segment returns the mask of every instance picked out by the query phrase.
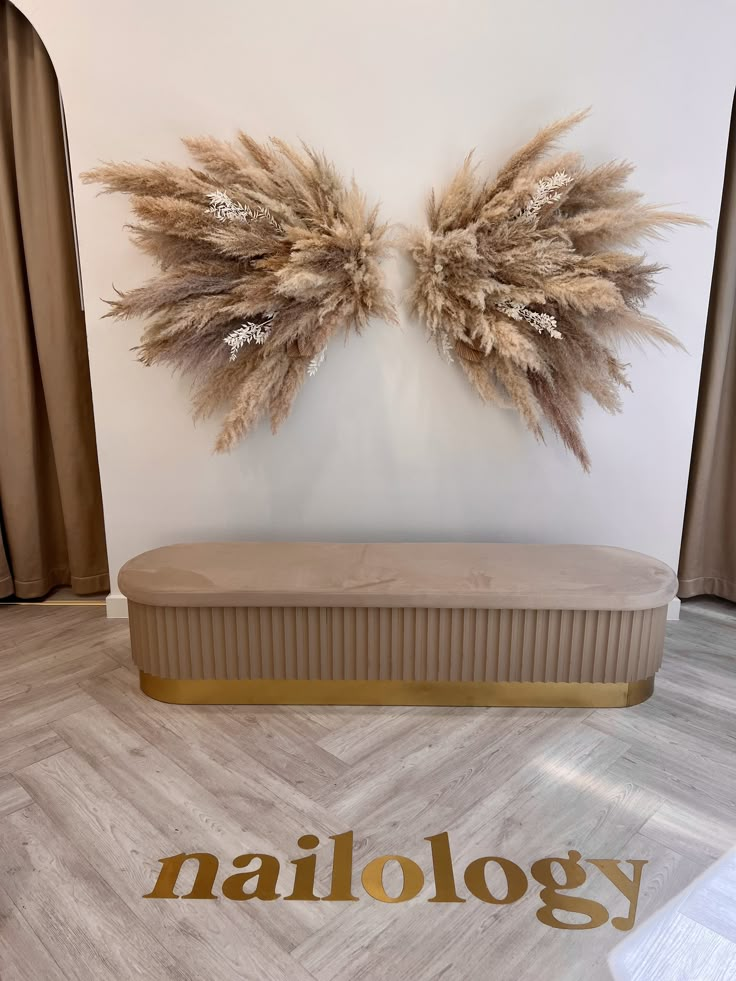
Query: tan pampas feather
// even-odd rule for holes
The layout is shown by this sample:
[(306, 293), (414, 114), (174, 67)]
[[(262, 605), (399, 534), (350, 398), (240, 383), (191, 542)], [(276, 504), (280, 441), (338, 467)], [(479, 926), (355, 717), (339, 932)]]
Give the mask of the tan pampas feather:
[(388, 250), (386, 229), (354, 183), (347, 185), (324, 156), (305, 146), (301, 153), (278, 139), (262, 145), (241, 132), (237, 145), (203, 137), (184, 141), (202, 170), (166, 164), (106, 164), (81, 177), (129, 195), (137, 223), (131, 227), (135, 244), (156, 259), (162, 273), (143, 287), (124, 293), (111, 303), (111, 316), (149, 318), (138, 352), (144, 364), (166, 363), (194, 377), (194, 415), (208, 415), (224, 404), (228, 410), (215, 446), (218, 451), (229, 450), (268, 412), (274, 431), (286, 417), (307, 373), (314, 373), (329, 340), (339, 329), (360, 331), (373, 316), (395, 321), (393, 303), (383, 284), (380, 262)]
[(606, 411), (619, 411), (619, 387), (628, 385), (624, 366), (615, 353), (618, 340), (629, 340), (680, 345), (668, 330), (640, 309), (652, 292), (658, 267), (625, 250), (675, 224), (703, 224), (696, 218), (643, 204), (639, 194), (624, 187), (633, 167), (617, 161), (589, 170), (575, 153), (546, 159), (558, 139), (587, 115), (583, 111), (546, 127), (512, 157), (493, 180), (480, 180), (470, 155), (441, 197), (431, 194), (427, 207), (428, 230), (412, 230), (406, 242), (417, 269), (409, 299), (414, 313), (424, 320), (440, 351), (459, 364), (483, 400), (494, 400), (498, 389), (508, 397), (537, 438), (543, 438), (541, 423), (543, 417), (587, 471), (590, 463), (580, 430), (584, 394), (590, 394)]

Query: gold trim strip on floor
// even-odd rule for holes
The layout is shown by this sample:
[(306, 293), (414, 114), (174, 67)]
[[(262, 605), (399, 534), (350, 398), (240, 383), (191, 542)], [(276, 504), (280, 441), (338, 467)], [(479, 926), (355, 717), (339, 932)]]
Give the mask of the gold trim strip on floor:
[(319, 680), (169, 679), (156, 676), (140, 671), (140, 687), (145, 694), (160, 701), (178, 704), (279, 704), (364, 705), (503, 706), (526, 707), (623, 707), (637, 704), (649, 698), (654, 688), (654, 677), (632, 682), (607, 683), (529, 682), (458, 682)]
[(42, 606), (98, 606), (102, 607), (106, 606), (105, 600), (98, 601), (68, 600), (14, 600), (10, 601), (6, 600), (0, 600), (0, 606), (9, 606), (13, 605), (37, 607)]

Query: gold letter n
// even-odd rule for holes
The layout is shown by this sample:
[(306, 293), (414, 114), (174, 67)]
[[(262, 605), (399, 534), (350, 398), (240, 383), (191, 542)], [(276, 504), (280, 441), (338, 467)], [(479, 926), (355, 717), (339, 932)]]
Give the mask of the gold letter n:
[[(181, 853), (177, 855), (160, 859), (162, 867), (153, 890), (142, 898), (170, 899), (174, 898), (197, 899), (217, 899), (212, 891), (219, 866), (218, 858), (209, 853)], [(199, 862), (191, 892), (179, 898), (174, 890), (184, 863), (194, 858)]]

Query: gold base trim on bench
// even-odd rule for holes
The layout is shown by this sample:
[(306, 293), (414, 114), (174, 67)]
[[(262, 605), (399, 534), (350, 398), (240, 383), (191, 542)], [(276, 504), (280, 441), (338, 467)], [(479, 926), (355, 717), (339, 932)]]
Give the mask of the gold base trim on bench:
[(632, 682), (597, 683), (555, 682), (450, 682), (343, 680), (306, 680), (182, 679), (163, 678), (140, 671), (140, 687), (145, 694), (160, 701), (178, 704), (420, 705), (451, 706), (580, 707), (623, 707), (638, 704), (651, 696), (654, 688), (654, 677)]

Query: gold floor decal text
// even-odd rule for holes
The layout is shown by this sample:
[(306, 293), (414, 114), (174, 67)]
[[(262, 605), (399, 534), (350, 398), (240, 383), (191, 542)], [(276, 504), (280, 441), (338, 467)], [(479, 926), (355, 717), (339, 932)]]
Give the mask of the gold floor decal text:
[[(564, 856), (541, 858), (530, 863), (530, 877), (540, 886), (537, 919), (548, 926), (560, 929), (594, 929), (609, 922), (616, 930), (627, 931), (634, 926), (643, 868), (647, 860), (631, 859), (582, 858), (579, 851), (571, 850)], [(318, 837), (308, 833), (298, 839), (297, 847), (313, 853), (291, 860), (295, 872), (289, 874), (290, 892), (285, 895), (280, 861), (273, 855), (249, 852), (233, 858), (232, 867), (241, 870), (225, 878), (220, 887), (222, 897), (231, 900), (357, 902), (360, 897), (354, 893), (353, 831), (331, 836), (332, 846), (330, 892), (324, 896), (315, 895)], [(464, 903), (471, 897), (487, 904), (510, 905), (523, 897), (531, 887), (527, 873), (516, 863), (500, 856), (482, 856), (470, 862), (462, 873), (469, 896), (459, 895), (448, 832), (443, 832), (423, 839), (429, 844), (428, 860), (434, 892), (426, 901), (433, 903)], [(191, 852), (160, 858), (161, 870), (153, 889), (143, 898), (216, 900), (214, 889), (221, 862), (208, 852)], [(361, 871), (362, 888), (372, 899), (385, 903), (403, 903), (415, 899), (425, 885), (425, 872), (415, 860), (399, 854), (386, 854), (369, 861)], [(606, 879), (629, 904), (623, 915), (612, 915), (606, 906), (587, 895), (570, 894), (589, 883), (591, 892)], [(175, 890), (184, 864), (197, 863), (191, 891), (182, 895)], [(384, 886), (384, 870), (393, 862), (400, 870), (401, 888), (390, 895)], [(489, 872), (506, 883), (493, 893), (487, 879)], [(569, 922), (556, 916), (560, 912), (577, 915), (579, 922)], [(621, 865), (631, 866), (629, 874)]]

